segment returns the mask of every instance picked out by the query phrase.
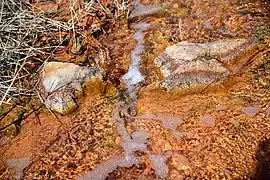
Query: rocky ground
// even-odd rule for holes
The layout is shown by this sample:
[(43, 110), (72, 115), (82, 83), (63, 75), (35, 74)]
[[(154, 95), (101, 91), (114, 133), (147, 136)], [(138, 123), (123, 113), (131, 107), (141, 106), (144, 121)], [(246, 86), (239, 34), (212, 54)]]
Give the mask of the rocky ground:
[[(145, 81), (138, 90), (137, 111), (137, 118), (125, 117), (125, 125), (129, 134), (136, 131), (145, 131), (150, 133), (147, 145), (148, 150), (154, 155), (163, 155), (169, 152), (170, 156), (166, 162), (168, 169), (165, 179), (261, 179), (270, 170), (270, 132), (270, 86), (269, 11), (270, 6), (268, 1), (215, 1), (211, 0), (197, 1), (167, 1), (157, 0), (153, 1), (143, 0), (144, 5), (162, 5), (162, 10), (155, 14), (142, 16), (127, 20), (122, 20), (112, 25), (106, 33), (98, 35), (94, 40), (89, 37), (88, 41), (98, 41), (100, 44), (90, 48), (82, 55), (67, 56), (64, 51), (57, 56), (56, 60), (67, 62), (70, 57), (70, 62), (91, 66), (93, 60), (84, 58), (92, 53), (107, 52), (106, 63), (101, 63), (104, 69), (103, 82), (97, 81), (91, 81), (86, 86), (84, 97), (78, 101), (79, 109), (69, 115), (56, 117), (45, 109), (41, 110), (40, 115), (33, 114), (23, 121), (21, 132), (15, 138), (4, 137), (0, 139), (1, 147), (0, 152), (1, 156), (0, 169), (1, 179), (10, 179), (15, 176), (25, 179), (76, 179), (114, 157), (123, 157), (122, 139), (112, 116), (122, 95), (117, 91), (123, 89), (120, 79), (127, 71), (131, 52), (136, 47), (136, 42), (131, 35), (135, 32), (131, 27), (132, 24), (144, 22), (151, 24), (151, 28), (146, 31), (144, 44), (145, 48), (140, 65), (140, 69), (145, 77)], [(248, 41), (239, 54), (232, 53), (233, 57), (230, 62), (224, 65), (230, 72), (229, 76), (205, 85), (190, 87), (186, 89), (167, 89), (158, 85), (164, 78), (162, 71), (155, 65), (154, 60), (168, 47), (182, 41), (186, 41), (194, 43), (203, 43), (236, 38), (246, 39)], [(119, 167), (110, 173), (106, 179), (158, 179), (157, 172), (146, 153), (138, 151), (136, 154), (142, 162), (137, 166), (128, 167)], [(167, 126), (164, 121), (175, 121), (168, 117), (178, 117), (181, 122)], [(95, 50), (99, 46), (103, 51)], [(167, 168), (162, 165), (158, 168)]]

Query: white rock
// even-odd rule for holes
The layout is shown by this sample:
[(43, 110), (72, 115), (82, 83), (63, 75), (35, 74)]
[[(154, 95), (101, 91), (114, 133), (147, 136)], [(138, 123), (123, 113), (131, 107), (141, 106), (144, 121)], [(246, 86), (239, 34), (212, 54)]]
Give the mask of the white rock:
[(72, 63), (54, 62), (47, 62), (44, 66), (41, 72), (41, 82), (40, 84), (41, 94), (44, 99), (46, 105), (53, 110), (62, 114), (65, 115), (73, 111), (77, 108), (77, 104), (74, 99), (81, 95), (83, 92), (82, 84), (87, 80), (96, 79), (102, 79), (101, 72), (97, 68), (93, 68), (83, 67), (76, 65)]
[(224, 67), (223, 66), (222, 62), (227, 63), (234, 56), (233, 51), (240, 51), (241, 47), (248, 41), (244, 39), (233, 39), (229, 40), (221, 40), (213, 42), (207, 43), (197, 43), (181, 42), (172, 46), (166, 48), (164, 52), (160, 54), (160, 56), (155, 59), (155, 63), (162, 73), (165, 79), (161, 83), (161, 85), (167, 88), (185, 88), (190, 87), (195, 85), (206, 84), (210, 83), (216, 80), (221, 79), (225, 77), (229, 74), (229, 70)]

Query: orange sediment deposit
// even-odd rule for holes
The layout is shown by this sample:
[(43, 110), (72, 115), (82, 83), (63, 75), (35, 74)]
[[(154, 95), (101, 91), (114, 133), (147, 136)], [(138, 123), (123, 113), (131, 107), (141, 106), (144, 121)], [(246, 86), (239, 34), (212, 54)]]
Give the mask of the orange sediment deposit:
[[(43, 108), (37, 114), (33, 113), (23, 121), (21, 131), (17, 136), (10, 138), (4, 138), (0, 135), (0, 179), (7, 179), (18, 175), (17, 169), (24, 169), (21, 175), (23, 179), (117, 179), (121, 180), (134, 179), (147, 179), (151, 180), (161, 178), (170, 180), (187, 179), (250, 179), (260, 177), (265, 167), (268, 159), (265, 154), (269, 153), (270, 126), (269, 115), (270, 108), (269, 103), (269, 48), (267, 44), (262, 45), (252, 44), (245, 47), (236, 55), (232, 52), (232, 58), (229, 64), (222, 64), (231, 71), (228, 76), (210, 83), (182, 89), (170, 89), (162, 88), (158, 84), (164, 77), (160, 70), (156, 67), (154, 60), (165, 48), (181, 41), (205, 43), (225, 39), (250, 38), (252, 34), (252, 29), (257, 21), (265, 21), (265, 8), (259, 3), (247, 3), (236, 1), (187, 1), (141, 0), (144, 6), (154, 6), (159, 5), (166, 8), (156, 14), (139, 17), (134, 22), (119, 18), (101, 28), (102, 34), (83, 31), (84, 39), (82, 40), (85, 50), (82, 54), (73, 54), (69, 52), (75, 43), (70, 40), (68, 46), (62, 47), (52, 59), (67, 62), (73, 62), (82, 66), (88, 66), (99, 65), (102, 70), (103, 80), (86, 82), (83, 97), (77, 101), (79, 108), (68, 116), (52, 115), (47, 109)], [(121, 82), (121, 77), (128, 72), (132, 52), (136, 47), (136, 41), (132, 36), (138, 31), (133, 28), (134, 23), (148, 23), (151, 27), (144, 31), (145, 37), (142, 43), (144, 51), (140, 53), (141, 61), (138, 68), (146, 80), (135, 91), (137, 96), (135, 109), (136, 113), (132, 114), (127, 109), (126, 114), (119, 113), (119, 103), (124, 99), (133, 103), (128, 97), (127, 88)], [(24, 163), (27, 167), (14, 167), (14, 162), (21, 162), (26, 159)], [(84, 25), (91, 25), (92, 21), (90, 17)], [(9, 121), (14, 120), (14, 116), (10, 113)], [(72, 48), (73, 53), (81, 47)], [(63, 10), (69, 5), (57, 8)], [(202, 73), (194, 70), (193, 74)], [(260, 5), (263, 9), (259, 12)], [(16, 119), (17, 109), (14, 114)]]
[(257, 60), (265, 54), (268, 54), (266, 53), (270, 52), (270, 48), (269, 45), (261, 44), (261, 45), (255, 44), (245, 50), (244, 52), (237, 54), (229, 64), (229, 69), (233, 69), (231, 71), (234, 73), (240, 73), (252, 66), (253, 63), (256, 63), (256, 59)]

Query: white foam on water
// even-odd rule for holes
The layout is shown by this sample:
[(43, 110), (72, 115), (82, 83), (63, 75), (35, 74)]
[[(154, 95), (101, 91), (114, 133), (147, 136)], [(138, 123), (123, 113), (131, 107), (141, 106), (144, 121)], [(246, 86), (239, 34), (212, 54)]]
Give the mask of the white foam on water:
[(122, 157), (116, 157), (112, 158), (102, 164), (99, 165), (93, 170), (78, 178), (78, 180), (102, 180), (106, 179), (106, 177), (116, 169), (118, 168), (116, 167), (130, 167), (136, 162), (135, 160), (130, 158), (131, 159), (126, 159)]
[(149, 24), (143, 23), (139, 23), (141, 24), (136, 24), (133, 28), (137, 31), (133, 36), (133, 37), (137, 42), (137, 44), (134, 50), (132, 51), (131, 56), (131, 60), (128, 71), (125, 75), (121, 78), (123, 82), (124, 82), (128, 89), (128, 92), (130, 96), (134, 101), (134, 105), (136, 102), (137, 97), (136, 93), (136, 89), (139, 85), (140, 83), (144, 81), (144, 77), (140, 71), (139, 68), (140, 68), (141, 54), (142, 53), (144, 49), (144, 45), (143, 44), (145, 35), (144, 31), (146, 31), (150, 26)]
[(158, 177), (162, 179), (165, 179), (167, 176), (169, 169), (167, 164), (166, 163), (167, 159), (171, 157), (172, 153), (170, 152), (169, 152), (164, 155), (150, 155), (148, 156), (151, 162), (153, 168), (157, 174)]
[(119, 133), (122, 137), (122, 146), (125, 153), (126, 159), (130, 158), (128, 157), (130, 156), (134, 156), (131, 154), (136, 151), (147, 152), (147, 140), (150, 136), (150, 133), (143, 131), (141, 131), (133, 132), (130, 137), (124, 124), (124, 120), (118, 116), (117, 112), (116, 112), (113, 117), (116, 126)]
[(144, 77), (143, 76), (140, 72), (138, 68), (139, 67), (130, 67), (130, 68), (127, 74), (126, 74), (122, 77), (122, 81), (123, 80), (130, 86), (128, 87), (133, 86), (134, 86), (138, 84), (143, 81), (144, 81)]
[(150, 133), (149, 133), (145, 131), (137, 131), (132, 133), (130, 137), (127, 130), (125, 127), (123, 119), (119, 117), (118, 112), (119, 111), (115, 111), (112, 117), (119, 133), (122, 137), (122, 145), (125, 155), (124, 157), (115, 157), (110, 159), (102, 164), (98, 165), (94, 170), (88, 172), (84, 175), (78, 178), (80, 180), (91, 180), (89, 179), (98, 180), (103, 180), (107, 178), (110, 173), (117, 169), (117, 167), (130, 167), (134, 165), (138, 165), (140, 163), (140, 159), (139, 158), (134, 156), (133, 153), (137, 151), (145, 152), (146, 153), (150, 153), (147, 149), (147, 140), (150, 136)]
[(134, 50), (132, 51), (131, 56), (131, 60), (128, 71), (122, 78), (122, 79), (130, 90), (131, 91), (135, 89), (138, 84), (144, 81), (144, 77), (141, 73), (139, 69), (141, 58), (141, 53), (143, 52), (144, 48), (143, 44), (144, 40), (144, 35), (145, 37), (144, 31), (148, 29), (150, 26), (149, 24), (141, 23), (142, 24), (137, 24), (134, 28), (138, 31), (134, 34), (133, 38), (137, 41), (137, 44)]

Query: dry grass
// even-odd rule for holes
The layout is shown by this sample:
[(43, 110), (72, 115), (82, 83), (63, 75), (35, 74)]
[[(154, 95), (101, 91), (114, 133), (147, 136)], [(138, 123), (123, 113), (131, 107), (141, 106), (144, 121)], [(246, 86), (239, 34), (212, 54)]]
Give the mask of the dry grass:
[[(2, 0), (0, 3), (0, 107), (5, 104), (11, 105), (15, 102), (20, 102), (21, 97), (28, 97), (36, 94), (33, 87), (33, 83), (29, 83), (29, 78), (32, 79), (33, 75), (38, 71), (44, 62), (50, 59), (65, 39), (58, 34), (65, 32), (71, 36), (69, 38), (73, 44), (77, 44), (76, 39), (77, 34), (81, 34), (81, 30), (80, 23), (88, 16), (95, 17), (98, 13), (101, 14), (103, 19), (115, 19), (128, 14), (129, 2), (125, 0), (116, 0), (112, 1), (102, 0), (88, 0), (80, 4), (79, 0), (68, 0), (69, 8), (70, 20), (65, 22), (52, 19), (47, 17), (44, 12), (33, 13), (30, 9), (32, 5), (22, 0), (17, 1), (11, 0)], [(87, 28), (94, 32), (94, 26), (92, 26)]]
[[(33, 14), (29, 9), (29, 6), (22, 1), (2, 0), (0, 6), (1, 15), (0, 16), (0, 89), (0, 106), (4, 104), (9, 104), (21, 96), (30, 96), (34, 94), (30, 84), (28, 82), (29, 78), (33, 73), (33, 68), (37, 69), (33, 61), (39, 61), (33, 58), (40, 56), (49, 57), (50, 55), (59, 45), (52, 45), (49, 43), (45, 44), (41, 44), (40, 41), (42, 37), (46, 37), (47, 39), (56, 40), (60, 45), (62, 38), (58, 39), (55, 35), (56, 32), (66, 31), (70, 30), (70, 26), (67, 23), (53, 20), (48, 18), (42, 13)], [(41, 62), (36, 64), (42, 64)]]

